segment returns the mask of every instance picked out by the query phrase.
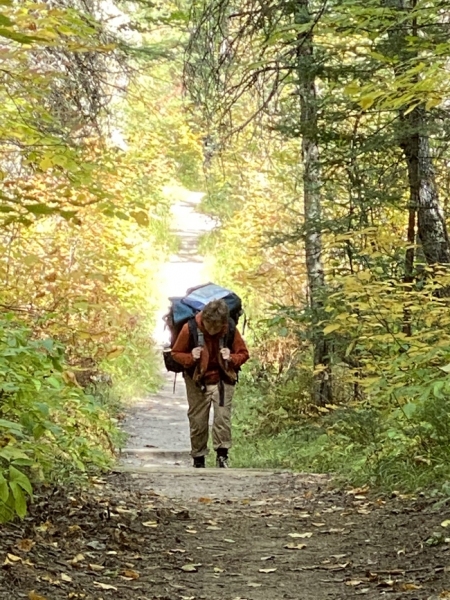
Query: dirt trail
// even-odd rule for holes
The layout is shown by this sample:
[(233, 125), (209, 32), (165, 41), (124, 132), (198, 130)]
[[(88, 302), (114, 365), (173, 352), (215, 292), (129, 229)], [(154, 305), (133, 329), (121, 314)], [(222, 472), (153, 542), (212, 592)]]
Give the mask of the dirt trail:
[[(163, 373), (164, 385), (158, 394), (142, 399), (130, 406), (124, 426), (125, 430), (129, 435), (127, 446), (122, 452), (122, 464), (129, 466), (153, 466), (157, 465), (186, 466), (190, 465), (189, 448), (189, 429), (186, 411), (187, 407), (183, 380), (180, 374), (174, 386), (174, 374)], [(213, 221), (196, 210), (203, 194), (186, 192), (172, 207), (172, 231), (179, 239), (179, 249), (160, 270), (159, 285), (161, 305), (157, 313), (154, 337), (159, 349), (168, 341), (168, 333), (164, 329), (162, 317), (167, 312), (169, 296), (183, 296), (188, 288), (208, 282), (210, 278), (206, 264), (198, 249), (200, 236), (211, 229), (214, 225)]]
[(431, 600), (450, 597), (450, 553), (441, 522), (449, 517), (449, 509), (438, 509), (422, 499), (380, 499), (362, 490), (334, 491), (325, 477), (268, 472), (221, 470), (202, 470), (162, 467), (138, 470), (133, 473), (117, 473), (95, 482), (87, 493), (61, 490), (37, 497), (30, 515), (24, 523), (2, 527), (0, 539), (0, 600), (59, 600), (75, 599), (90, 600), (337, 600), (359, 596), (369, 599), (393, 598)]

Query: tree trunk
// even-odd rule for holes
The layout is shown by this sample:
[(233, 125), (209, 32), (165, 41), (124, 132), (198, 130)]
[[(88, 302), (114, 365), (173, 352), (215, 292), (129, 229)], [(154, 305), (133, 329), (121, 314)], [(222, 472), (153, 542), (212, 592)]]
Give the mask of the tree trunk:
[(440, 206), (428, 136), (426, 130), (425, 109), (417, 107), (402, 119), (406, 128), (401, 144), (407, 162), (410, 193), (410, 206), (416, 208), (418, 236), (426, 259), (428, 264), (432, 265), (450, 263), (450, 244), (444, 216)]
[[(427, 114), (424, 106), (417, 106), (410, 111), (411, 107), (405, 106), (400, 112), (401, 122), (404, 128), (400, 138), (400, 145), (404, 152), (407, 164), (410, 193), (410, 209), (417, 212), (417, 232), (427, 263), (431, 265), (450, 263), (450, 244), (444, 216), (440, 205), (427, 128)], [(410, 24), (411, 28), (409, 32), (405, 26), (407, 22), (403, 17), (401, 29), (394, 26), (390, 34), (390, 38), (393, 44), (393, 56), (398, 56), (403, 59), (395, 73), (400, 76), (413, 57), (417, 58), (418, 54), (412, 56), (408, 36), (419, 37), (419, 26), (414, 11), (418, 0), (389, 0), (387, 4), (396, 8), (404, 18), (405, 13), (412, 13)], [(407, 264), (407, 269), (413, 267)]]
[[(314, 402), (320, 406), (332, 401), (332, 394), (330, 360), (329, 343), (318, 323), (322, 319), (323, 299), (325, 280), (322, 259), (321, 218), (321, 174), (317, 133), (318, 121), (313, 42), (312, 32), (299, 34), (297, 41), (297, 89), (300, 101), (300, 117), (302, 137), (303, 182), (305, 232), (305, 245), (306, 265), (309, 288), (309, 299), (313, 317), (313, 332), (312, 336), (313, 348), (314, 384)], [(302, 24), (312, 22), (309, 10), (308, 0), (297, 0), (295, 7), (295, 23)]]

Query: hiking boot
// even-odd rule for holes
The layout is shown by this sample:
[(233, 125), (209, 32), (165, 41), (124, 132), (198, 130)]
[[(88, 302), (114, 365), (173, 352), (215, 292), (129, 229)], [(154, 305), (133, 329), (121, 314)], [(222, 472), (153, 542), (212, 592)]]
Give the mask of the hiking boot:
[(199, 456), (201, 457), (194, 457), (194, 461), (193, 464), (194, 468), (205, 468), (205, 457), (203, 456)]
[(227, 468), (229, 467), (228, 462), (228, 453), (227, 449), (218, 449), (217, 453), (216, 466), (218, 468)]
[(216, 467), (219, 468), (228, 468), (229, 466), (228, 461), (228, 457), (222, 456), (218, 456), (216, 462)]

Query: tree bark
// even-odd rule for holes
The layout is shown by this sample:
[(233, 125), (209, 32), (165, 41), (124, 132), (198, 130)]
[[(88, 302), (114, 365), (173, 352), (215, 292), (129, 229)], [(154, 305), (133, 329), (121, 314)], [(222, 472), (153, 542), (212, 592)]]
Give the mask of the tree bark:
[[(297, 87), (300, 103), (300, 119), (302, 135), (303, 185), (305, 231), (305, 245), (306, 265), (309, 289), (309, 300), (313, 315), (312, 332), (314, 379), (314, 401), (316, 405), (323, 405), (332, 401), (332, 393), (329, 342), (318, 324), (321, 318), (325, 280), (322, 258), (321, 213), (321, 171), (319, 158), (317, 96), (315, 76), (313, 36), (312, 30), (297, 37)], [(295, 22), (301, 24), (312, 22), (308, 0), (297, 0), (295, 7)]]
[(427, 263), (431, 265), (450, 263), (450, 246), (447, 228), (443, 213), (440, 205), (429, 141), (426, 131), (425, 109), (418, 107), (407, 114), (403, 119), (406, 130), (401, 142), (407, 163), (410, 194), (410, 205), (417, 210), (417, 227), (418, 235)]
[[(445, 219), (440, 204), (427, 128), (427, 110), (422, 106), (411, 107), (405, 106), (400, 112), (401, 122), (404, 129), (400, 137), (400, 146), (404, 152), (407, 165), (410, 194), (410, 209), (417, 212), (417, 233), (428, 265), (446, 264), (450, 262), (450, 244)], [(402, 19), (402, 30), (394, 26), (390, 34), (390, 38), (393, 43), (393, 54), (399, 56), (403, 59), (396, 70), (396, 75), (401, 75), (412, 58), (417, 58), (418, 54), (412, 54), (408, 34), (417, 38), (420, 34), (416, 15), (412, 12), (416, 9), (417, 0), (388, 0), (388, 5), (394, 6), (402, 15), (406, 13), (411, 13), (411, 28), (409, 32), (403, 25), (408, 22)], [(412, 265), (407, 265), (412, 274)]]

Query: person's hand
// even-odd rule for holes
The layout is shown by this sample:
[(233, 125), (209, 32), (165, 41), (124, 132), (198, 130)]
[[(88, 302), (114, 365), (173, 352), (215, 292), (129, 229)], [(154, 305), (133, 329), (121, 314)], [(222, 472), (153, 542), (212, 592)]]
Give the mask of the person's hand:
[(202, 352), (202, 347), (197, 347), (193, 349), (191, 353), (194, 360), (199, 360)]
[(222, 357), (225, 361), (227, 361), (229, 360), (231, 355), (230, 350), (229, 348), (222, 348), (220, 351), (220, 353)]

